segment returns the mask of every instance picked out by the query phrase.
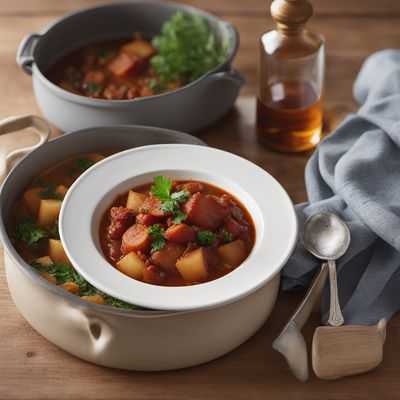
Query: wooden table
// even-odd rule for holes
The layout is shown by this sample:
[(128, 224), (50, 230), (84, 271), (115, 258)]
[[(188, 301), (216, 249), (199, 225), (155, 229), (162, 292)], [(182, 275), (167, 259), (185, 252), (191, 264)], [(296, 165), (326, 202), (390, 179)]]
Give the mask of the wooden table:
[[(140, 399), (330, 399), (396, 399), (400, 397), (399, 365), (400, 343), (400, 317), (396, 317), (389, 323), (384, 361), (377, 371), (361, 376), (348, 378), (333, 382), (320, 381), (312, 375), (307, 383), (300, 383), (290, 374), (282, 357), (271, 349), (271, 343), (301, 298), (302, 293), (286, 293), (281, 295), (270, 319), (255, 336), (230, 354), (208, 364), (184, 370), (160, 373), (138, 373), (107, 369), (84, 362), (64, 352), (36, 333), (24, 320), (15, 308), (7, 288), (3, 268), (0, 273), (0, 398), (9, 399), (19, 398), (42, 399), (49, 398)], [(287, 155), (273, 153), (257, 145), (254, 133), (254, 98), (259, 36), (273, 26), (267, 14), (267, 2), (263, 0), (191, 0), (186, 2), (208, 10), (234, 23), (241, 34), (241, 46), (234, 65), (244, 73), (247, 80), (235, 109), (221, 122), (198, 135), (210, 145), (228, 150), (246, 157), (263, 167), (281, 181), (295, 203), (306, 200), (303, 177), (304, 165), (311, 154)], [(309, 27), (325, 35), (327, 48), (327, 66), (325, 108), (327, 121), (332, 127), (342, 113), (356, 108), (352, 96), (352, 83), (363, 60), (373, 51), (400, 45), (400, 2), (396, 0), (314, 0), (315, 15)], [(95, 0), (54, 1), (50, 0), (0, 0), (0, 118), (15, 114), (40, 114), (33, 96), (30, 78), (21, 72), (14, 62), (18, 43), (25, 34), (38, 31), (50, 22), (66, 12), (99, 3)], [(1, 138), (0, 146), (14, 146), (32, 141), (30, 134), (22, 133), (10, 138)], [(304, 331), (309, 341), (321, 315), (317, 309)]]

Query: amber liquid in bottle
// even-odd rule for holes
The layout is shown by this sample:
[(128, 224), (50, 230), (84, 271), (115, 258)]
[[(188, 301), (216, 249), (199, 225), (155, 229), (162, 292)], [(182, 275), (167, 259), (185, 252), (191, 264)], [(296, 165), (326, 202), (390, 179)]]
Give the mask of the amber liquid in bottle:
[(292, 81), (288, 80), (274, 83), (267, 88), (267, 92), (263, 94), (264, 102), (259, 97), (257, 100), (257, 132), (258, 140), (267, 147), (280, 151), (288, 152), (299, 151), (304, 151), (314, 147), (320, 142), (322, 131), (322, 119), (321, 100), (312, 84), (306, 81)]

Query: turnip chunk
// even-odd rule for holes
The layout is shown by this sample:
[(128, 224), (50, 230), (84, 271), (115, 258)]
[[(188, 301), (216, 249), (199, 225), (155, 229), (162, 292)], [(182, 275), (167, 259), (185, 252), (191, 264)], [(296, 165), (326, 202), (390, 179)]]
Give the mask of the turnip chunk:
[(221, 258), (223, 262), (234, 268), (240, 265), (245, 259), (247, 257), (244, 242), (239, 239), (234, 241), (227, 244), (223, 245), (218, 248), (218, 253)]
[(43, 188), (32, 188), (27, 190), (26, 190), (24, 194), (23, 195), (23, 199), (24, 203), (32, 217), (37, 218), (39, 211), (41, 199), (39, 193), (43, 191)]
[(49, 239), (49, 254), (50, 258), (55, 262), (53, 263), (58, 263), (70, 265), (70, 262), (63, 248), (62, 244), (60, 240), (53, 239)]
[(139, 212), (139, 208), (146, 198), (146, 195), (129, 190), (128, 196), (126, 204), (126, 208), (133, 210), (136, 214), (140, 213)]
[(187, 254), (183, 257), (176, 263), (176, 267), (179, 272), (185, 281), (192, 283), (205, 281), (208, 277), (208, 273), (206, 260), (204, 252), (204, 249), (201, 247)]
[(143, 280), (143, 273), (145, 266), (145, 262), (135, 253), (137, 252), (132, 251), (124, 256), (122, 259), (117, 262), (117, 267), (120, 271), (126, 275), (130, 276), (132, 278), (139, 280)]
[(38, 226), (41, 227), (47, 226), (52, 224), (58, 219), (62, 203), (63, 202), (59, 200), (47, 199), (42, 199), (40, 202), (39, 212), (38, 219)]
[(62, 185), (58, 185), (55, 190), (54, 193), (59, 195), (63, 197), (65, 196), (68, 190), (68, 188), (66, 186)]
[(137, 39), (133, 41), (128, 43), (123, 46), (122, 45), (121, 51), (129, 55), (133, 55), (142, 58), (146, 59), (151, 57), (151, 56), (155, 54), (155, 50), (151, 44), (151, 43), (146, 40)]
[(34, 261), (44, 267), (49, 267), (54, 263), (50, 257), (48, 256), (44, 256), (39, 258), (38, 258), (34, 260)]

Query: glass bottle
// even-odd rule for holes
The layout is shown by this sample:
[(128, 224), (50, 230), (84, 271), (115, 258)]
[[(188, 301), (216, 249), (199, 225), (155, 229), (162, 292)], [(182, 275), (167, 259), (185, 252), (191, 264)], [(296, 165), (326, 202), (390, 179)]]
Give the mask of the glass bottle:
[(322, 36), (305, 30), (305, 24), (312, 14), (312, 5), (306, 0), (275, 0), (271, 5), (271, 13), (277, 25), (276, 30), (265, 33), (261, 38), (256, 122), (257, 126), (257, 135), (259, 142), (272, 149), (287, 152), (296, 152), (310, 149), (317, 145), (321, 139), (322, 133), (322, 111), (321, 100), (323, 87), (325, 60), (324, 42)]

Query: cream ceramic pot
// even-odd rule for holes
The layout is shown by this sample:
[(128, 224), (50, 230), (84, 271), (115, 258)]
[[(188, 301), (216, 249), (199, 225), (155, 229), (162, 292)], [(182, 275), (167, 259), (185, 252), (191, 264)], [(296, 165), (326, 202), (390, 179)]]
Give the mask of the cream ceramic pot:
[[(6, 228), (13, 206), (25, 189), (40, 172), (64, 159), (83, 153), (118, 148), (125, 149), (149, 144), (164, 143), (180, 143), (203, 144), (200, 140), (178, 132), (157, 128), (134, 126), (112, 126), (80, 130), (53, 140), (33, 150), (10, 171), (3, 184), (0, 194), (0, 235), (4, 247), (6, 275), (11, 295), (17, 307), (24, 317), (39, 333), (64, 350), (80, 358), (101, 365), (117, 368), (148, 371), (182, 368), (206, 362), (221, 356), (234, 349), (254, 334), (263, 324), (272, 310), (278, 293), (280, 277), (279, 271), (263, 286), (249, 295), (231, 303), (207, 310), (178, 312), (121, 310), (116, 308), (88, 303), (41, 278), (15, 251)], [(44, 122), (36, 117), (17, 117), (0, 122), (0, 134), (34, 125), (39, 131), (42, 143), (47, 139), (48, 130)], [(8, 156), (3, 167), (16, 157), (15, 153)]]

